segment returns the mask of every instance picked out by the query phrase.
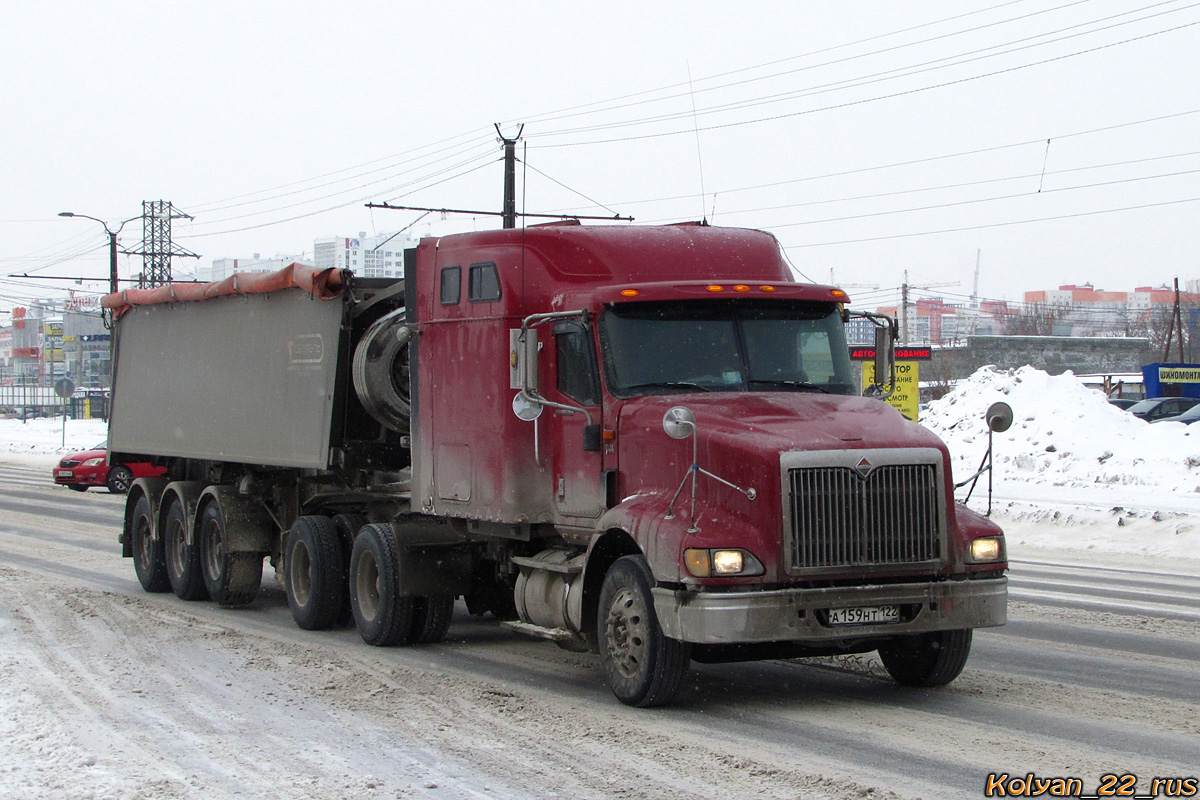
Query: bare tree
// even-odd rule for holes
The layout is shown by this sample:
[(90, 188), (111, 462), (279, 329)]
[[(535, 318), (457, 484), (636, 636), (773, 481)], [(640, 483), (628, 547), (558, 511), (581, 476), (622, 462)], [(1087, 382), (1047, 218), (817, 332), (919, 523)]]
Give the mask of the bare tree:
[(1024, 335), (1043, 336), (1054, 335), (1054, 329), (1056, 324), (1065, 319), (1069, 311), (1069, 307), (1059, 304), (1036, 303), (1028, 305), (1021, 311), (1006, 318), (1004, 326), (1005, 335)]

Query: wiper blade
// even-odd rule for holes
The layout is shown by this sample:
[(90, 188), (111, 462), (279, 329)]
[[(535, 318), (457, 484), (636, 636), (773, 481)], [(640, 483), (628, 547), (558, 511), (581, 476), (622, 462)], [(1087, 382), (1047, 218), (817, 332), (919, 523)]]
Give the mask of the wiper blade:
[(663, 381), (659, 382), (650, 382), (632, 385), (623, 388), (629, 391), (648, 388), (693, 388), (702, 391), (708, 392), (712, 390), (699, 384), (683, 381)]
[(752, 378), (748, 380), (748, 384), (763, 384), (775, 386), (781, 386), (805, 390), (811, 390), (826, 393), (833, 393), (824, 387), (810, 382), (789, 380), (755, 379)]

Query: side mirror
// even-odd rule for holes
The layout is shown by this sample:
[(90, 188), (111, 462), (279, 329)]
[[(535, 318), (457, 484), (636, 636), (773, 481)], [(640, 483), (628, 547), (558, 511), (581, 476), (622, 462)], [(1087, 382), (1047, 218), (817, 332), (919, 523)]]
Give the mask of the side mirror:
[(600, 452), (602, 449), (601, 425), (597, 424), (589, 424), (584, 426), (583, 431), (583, 450), (586, 452)]
[(999, 401), (992, 404), (986, 411), (985, 418), (991, 431), (998, 433), (1002, 433), (1009, 429), (1014, 419), (1013, 412), (1010, 406), (1006, 402)]
[(893, 383), (894, 357), (894, 342), (890, 326), (880, 326), (875, 328), (874, 382), (878, 387), (889, 386)]

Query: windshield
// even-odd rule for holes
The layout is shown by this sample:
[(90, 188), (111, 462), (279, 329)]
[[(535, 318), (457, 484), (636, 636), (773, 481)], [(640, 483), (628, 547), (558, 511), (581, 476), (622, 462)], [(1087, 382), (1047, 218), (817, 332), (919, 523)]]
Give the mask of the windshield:
[(601, 338), (605, 355), (605, 368), (612, 393), (618, 396), (706, 391), (793, 391), (855, 394), (842, 323), (837, 307), (832, 303), (758, 300), (619, 304), (607, 309), (601, 317)]

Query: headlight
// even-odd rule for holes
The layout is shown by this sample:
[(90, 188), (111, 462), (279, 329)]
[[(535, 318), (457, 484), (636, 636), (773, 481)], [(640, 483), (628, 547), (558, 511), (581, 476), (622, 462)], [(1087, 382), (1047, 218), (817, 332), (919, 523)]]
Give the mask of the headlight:
[(1004, 560), (1004, 552), (1003, 539), (999, 537), (987, 537), (973, 540), (970, 547), (969, 561), (973, 563), (990, 563)]
[(84, 461), (81, 466), (85, 467), (89, 467), (101, 465), (105, 462), (105, 457), (95, 457)]
[(684, 554), (685, 565), (689, 573), (696, 577), (761, 576), (765, 571), (760, 561), (752, 554), (747, 551), (738, 549), (710, 549), (688, 548)]

